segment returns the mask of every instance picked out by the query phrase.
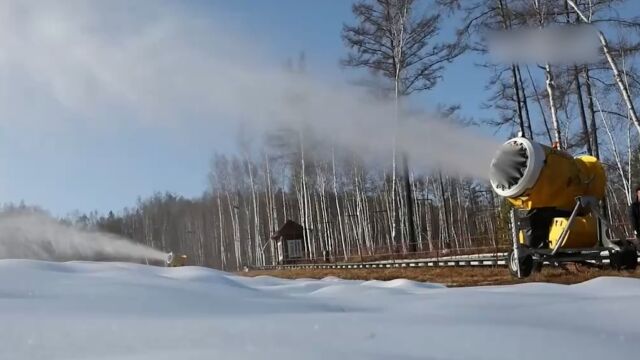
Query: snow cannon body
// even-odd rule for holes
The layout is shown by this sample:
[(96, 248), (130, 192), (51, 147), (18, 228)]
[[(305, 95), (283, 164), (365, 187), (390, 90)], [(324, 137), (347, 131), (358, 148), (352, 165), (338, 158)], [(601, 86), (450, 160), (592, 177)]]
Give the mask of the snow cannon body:
[(167, 256), (166, 262), (166, 266), (169, 267), (179, 267), (184, 266), (186, 265), (187, 257), (186, 255), (176, 255), (172, 252), (170, 252)]
[(541, 263), (561, 254), (580, 257), (588, 249), (599, 252), (618, 248), (609, 241), (604, 241), (599, 224), (604, 218), (599, 210), (599, 202), (604, 199), (606, 184), (606, 176), (602, 164), (594, 157), (586, 155), (574, 157), (563, 151), (537, 143), (525, 138), (519, 137), (506, 141), (496, 153), (490, 165), (490, 180), (493, 190), (508, 201), (513, 207), (511, 218), (514, 249), (509, 256), (512, 273), (518, 270), (518, 278), (524, 273), (529, 273), (534, 261), (525, 256), (529, 265), (524, 266), (525, 271), (521, 273), (522, 266), (516, 266), (518, 262), (518, 251), (533, 258), (537, 255)]
[(594, 157), (586, 155), (577, 157), (573, 157), (565, 152), (534, 142), (525, 138), (514, 138), (504, 143), (492, 161), (490, 177), (492, 187), (497, 194), (506, 198), (515, 208), (528, 210), (536, 208), (553, 208), (570, 212), (575, 206), (576, 196), (591, 196), (601, 201), (604, 197), (606, 182), (606, 175), (600, 162)]
[[(577, 157), (573, 157), (565, 152), (534, 142), (525, 138), (514, 138), (503, 144), (492, 161), (490, 176), (492, 187), (496, 193), (506, 198), (520, 213), (528, 229), (521, 230), (518, 235), (519, 241), (531, 247), (556, 247), (560, 236), (567, 226), (569, 217), (576, 204), (576, 199), (580, 197), (591, 197), (598, 201), (604, 198), (606, 182), (605, 172), (600, 162), (594, 157), (585, 155)], [(579, 214), (575, 218), (566, 239), (561, 247), (568, 248), (594, 247), (597, 243), (597, 219), (590, 214)]]

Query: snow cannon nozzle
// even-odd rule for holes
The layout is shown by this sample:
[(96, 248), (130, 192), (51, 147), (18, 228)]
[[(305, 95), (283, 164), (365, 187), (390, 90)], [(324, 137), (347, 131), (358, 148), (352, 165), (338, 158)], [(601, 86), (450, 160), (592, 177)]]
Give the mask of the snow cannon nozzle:
[(501, 146), (494, 157), (490, 167), (490, 178), (492, 186), (495, 192), (504, 197), (514, 197), (519, 196), (535, 184), (544, 165), (545, 157), (545, 150), (543, 146), (537, 143), (522, 137), (517, 137), (508, 141)]

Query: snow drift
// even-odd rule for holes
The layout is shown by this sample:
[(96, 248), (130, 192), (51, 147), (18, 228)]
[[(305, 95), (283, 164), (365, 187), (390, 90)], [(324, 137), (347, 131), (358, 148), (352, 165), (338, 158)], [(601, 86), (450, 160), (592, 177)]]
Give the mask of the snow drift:
[(283, 280), (269, 277), (245, 278), (198, 267), (160, 268), (134, 264), (81, 262), (55, 263), (25, 260), (2, 260), (0, 264), (0, 358), (5, 359), (262, 359), (565, 359), (633, 359), (640, 349), (640, 310), (640, 279), (602, 278), (571, 286), (544, 284), (449, 289), (435, 284), (416, 283), (408, 280), (380, 281), (349, 281), (332, 278), (321, 280)]

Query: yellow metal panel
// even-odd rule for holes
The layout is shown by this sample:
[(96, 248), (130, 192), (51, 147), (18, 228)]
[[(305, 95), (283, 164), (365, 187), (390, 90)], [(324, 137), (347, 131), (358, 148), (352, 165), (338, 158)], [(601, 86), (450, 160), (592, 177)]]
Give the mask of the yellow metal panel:
[[(571, 248), (575, 249), (580, 248), (589, 248), (597, 246), (597, 221), (590, 215), (588, 216), (580, 217), (576, 217), (567, 237), (565, 244), (560, 248)], [(563, 230), (566, 226), (568, 222), (568, 218), (558, 217), (553, 220), (549, 233), (549, 247), (554, 248)], [(519, 232), (519, 242), (524, 245), (525, 242), (524, 233), (521, 229)]]
[(600, 200), (604, 198), (606, 186), (606, 175), (604, 169), (598, 159), (592, 156), (586, 155), (576, 157), (576, 163), (580, 169), (580, 174), (582, 182), (586, 184), (585, 195), (593, 196)]
[[(597, 245), (597, 229), (596, 220), (591, 216), (585, 216), (583, 217), (576, 217), (569, 231), (567, 239), (562, 247), (563, 248), (589, 248)], [(567, 225), (569, 219), (560, 217), (558, 218), (554, 218), (549, 235), (550, 248), (554, 248), (560, 237), (563, 230)]]
[(516, 208), (527, 209), (546, 207), (552, 207), (563, 210), (571, 211), (575, 205), (575, 198), (579, 196), (593, 196), (601, 200), (604, 196), (606, 177), (601, 164), (596, 158), (589, 156), (574, 158), (565, 152), (545, 147), (546, 158), (544, 166), (534, 186), (526, 192), (522, 196), (508, 199)]

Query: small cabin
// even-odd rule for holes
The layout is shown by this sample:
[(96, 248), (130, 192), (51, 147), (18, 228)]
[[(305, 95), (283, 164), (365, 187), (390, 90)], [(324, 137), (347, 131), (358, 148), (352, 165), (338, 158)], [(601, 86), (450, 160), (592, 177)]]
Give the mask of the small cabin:
[(307, 253), (304, 241), (304, 227), (301, 225), (291, 220), (287, 220), (282, 227), (271, 236), (271, 239), (276, 242), (277, 256), (279, 264), (288, 264), (302, 262), (307, 258)]

